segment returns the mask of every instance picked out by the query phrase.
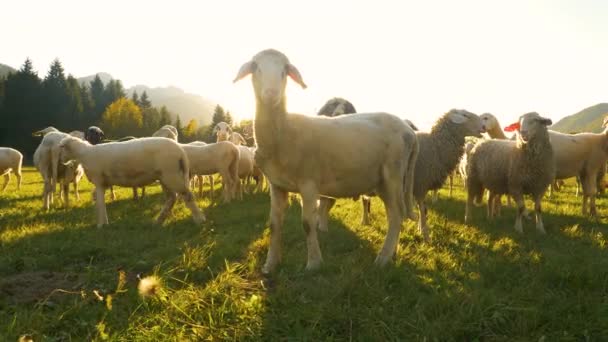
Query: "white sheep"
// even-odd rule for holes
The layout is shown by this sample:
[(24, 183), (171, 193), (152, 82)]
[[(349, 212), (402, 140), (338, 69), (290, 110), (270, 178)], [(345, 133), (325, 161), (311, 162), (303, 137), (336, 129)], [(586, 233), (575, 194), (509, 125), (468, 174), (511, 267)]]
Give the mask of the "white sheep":
[(306, 269), (317, 269), (323, 260), (317, 238), (317, 202), (321, 196), (335, 198), (351, 197), (374, 192), (378, 194), (385, 204), (389, 225), (388, 233), (383, 246), (376, 259), (376, 264), (385, 265), (396, 252), (402, 222), (405, 217), (416, 219), (412, 207), (412, 186), (418, 145), (414, 131), (396, 116), (384, 113), (358, 114), (330, 118), (287, 113), (285, 89), (288, 76), (304, 88), (307, 88), (298, 71), (281, 52), (270, 49), (256, 54), (251, 60), (242, 65), (234, 81), (239, 80), (251, 74), (256, 102), (256, 111), (254, 125), (257, 148), (255, 155), (255, 162), (265, 174), (270, 184), (271, 205), (270, 220), (270, 244), (266, 261), (262, 271), (266, 273), (271, 272), (279, 262), (283, 219), (288, 202), (288, 192), (301, 193), (303, 226), (306, 233), (308, 255)]
[(232, 142), (234, 144), (238, 146), (241, 145), (247, 146), (247, 142), (245, 138), (240, 134), (237, 132), (233, 132), (228, 140)]
[(60, 141), (61, 150), (68, 158), (78, 160), (82, 164), (88, 179), (95, 185), (96, 197), (97, 227), (101, 227), (108, 222), (104, 195), (106, 188), (112, 185), (131, 187), (139, 187), (151, 184), (156, 181), (160, 182), (167, 199), (157, 221), (161, 225), (174, 206), (178, 193), (184, 200), (186, 205), (190, 210), (195, 222), (199, 223), (205, 220), (204, 216), (197, 206), (191, 193), (188, 188), (189, 178), (189, 162), (185, 152), (178, 144), (170, 139), (153, 137), (136, 139), (129, 141), (92, 145), (85, 141), (69, 136)]
[[(555, 176), (555, 162), (547, 128), (552, 123), (550, 119), (541, 117), (538, 113), (528, 113), (521, 116), (518, 122), (509, 127), (518, 131), (517, 141), (503, 140), (486, 140), (479, 143), (473, 148), (468, 159), (466, 184), (468, 196), (465, 212), (465, 223), (471, 219), (471, 207), (474, 201), (479, 204), (486, 187), (494, 197), (509, 193), (514, 199), (518, 208), (515, 224), (516, 231), (523, 232), (522, 225), (522, 219), (525, 209), (523, 195), (528, 194), (533, 197), (535, 204), (536, 227), (539, 232), (545, 233), (541, 212), (541, 200), (548, 186), (552, 183)], [(488, 212), (490, 219), (493, 215), (492, 197), (488, 201)]]
[(64, 163), (60, 163), (58, 169), (58, 181), (60, 185), (60, 198), (63, 198), (64, 203), (65, 207), (69, 207), (69, 185), (72, 184), (74, 185), (74, 191), (76, 199), (79, 200), (80, 199), (79, 192), (79, 183), (84, 174), (84, 171), (80, 163), (75, 160), (71, 160)]
[[(239, 180), (238, 176), (240, 155), (239, 148), (230, 142), (225, 141), (211, 144), (182, 144), (180, 145), (185, 152), (190, 163), (190, 174), (199, 176), (199, 190), (202, 196), (202, 176), (207, 175), (211, 176), (216, 173), (220, 173), (223, 185), (223, 198), (224, 202), (229, 202), (237, 195)], [(211, 190), (213, 193), (213, 182)]]
[(587, 204), (589, 201), (589, 214), (596, 217), (597, 213), (595, 203), (595, 197), (598, 189), (598, 178), (604, 171), (605, 166), (608, 159), (608, 128), (601, 133), (590, 133), (566, 134), (554, 131), (549, 131), (549, 136), (554, 153), (556, 168), (556, 180), (574, 177), (580, 177), (583, 194), (582, 212), (584, 216), (587, 214)]
[(43, 129), (32, 133), (32, 136), (43, 136), (51, 132), (59, 132), (59, 130), (52, 126), (50, 126)]
[(162, 137), (171, 139), (177, 142), (178, 140), (178, 132), (176, 128), (174, 126), (170, 125), (165, 125), (152, 134), (152, 137)]
[(224, 122), (220, 122), (213, 128), (213, 133), (216, 134), (217, 138), (216, 142), (225, 141), (229, 140), (229, 138), (232, 133), (232, 129), (228, 123)]
[(21, 166), (22, 168), (23, 155), (18, 151), (14, 149), (6, 147), (0, 147), (0, 176), (4, 176), (4, 183), (1, 191), (4, 192), (7, 187), (10, 180), (10, 176), (11, 172), (14, 172), (17, 178), (17, 189), (21, 190), (22, 179)]

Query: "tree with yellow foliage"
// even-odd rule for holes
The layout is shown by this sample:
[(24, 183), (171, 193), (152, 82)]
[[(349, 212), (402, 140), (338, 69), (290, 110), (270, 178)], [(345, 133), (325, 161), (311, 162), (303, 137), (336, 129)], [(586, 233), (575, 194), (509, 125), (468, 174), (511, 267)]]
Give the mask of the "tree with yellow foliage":
[(133, 101), (124, 97), (121, 97), (109, 105), (102, 115), (102, 120), (101, 124), (102, 128), (109, 137), (119, 138), (124, 136), (135, 135), (139, 135), (141, 131), (143, 123), (143, 118), (141, 110)]

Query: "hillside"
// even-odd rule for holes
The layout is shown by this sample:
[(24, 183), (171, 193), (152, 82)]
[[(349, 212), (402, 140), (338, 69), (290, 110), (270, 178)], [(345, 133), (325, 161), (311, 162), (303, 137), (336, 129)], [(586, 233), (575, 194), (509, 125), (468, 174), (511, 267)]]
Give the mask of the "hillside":
[(575, 114), (563, 118), (553, 125), (552, 124), (551, 129), (561, 132), (567, 133), (574, 132), (600, 132), (602, 129), (602, 123), (606, 115), (608, 115), (608, 103), (602, 103), (586, 108)]
[(140, 96), (145, 90), (154, 107), (166, 106), (170, 112), (179, 114), (184, 125), (192, 119), (198, 120), (199, 124), (207, 124), (211, 123), (213, 112), (216, 104), (211, 101), (206, 99), (199, 95), (188, 93), (177, 87), (160, 87), (152, 88), (142, 85), (138, 85), (127, 89), (128, 96), (131, 96), (135, 90)]
[(0, 63), (0, 78), (4, 78), (5, 77), (9, 74), (17, 71), (17, 70), (7, 65), (3, 64)]
[[(140, 96), (145, 90), (152, 104), (157, 107), (166, 106), (169, 111), (180, 115), (180, 118), (185, 125), (190, 119), (196, 119), (201, 124), (209, 124), (216, 104), (211, 101), (206, 99), (199, 95), (188, 93), (177, 87), (158, 87), (152, 88), (145, 85), (138, 85), (126, 89), (127, 96), (131, 97), (135, 90)], [(110, 74), (102, 72), (98, 74), (105, 85), (111, 80), (114, 79)], [(95, 78), (95, 74), (78, 78), (78, 82), (88, 84)]]

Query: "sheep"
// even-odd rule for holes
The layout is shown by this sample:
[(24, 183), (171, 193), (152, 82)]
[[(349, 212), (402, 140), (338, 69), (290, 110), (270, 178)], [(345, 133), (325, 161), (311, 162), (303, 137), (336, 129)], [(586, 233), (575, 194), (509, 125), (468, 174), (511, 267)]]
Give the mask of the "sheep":
[(66, 208), (69, 207), (69, 186), (71, 182), (74, 186), (74, 191), (76, 199), (79, 200), (80, 198), (78, 190), (78, 184), (84, 174), (84, 171), (81, 165), (75, 160), (70, 160), (67, 162), (59, 164), (58, 173), (58, 181), (60, 184), (60, 198), (64, 197), (64, 204)]
[[(547, 127), (552, 124), (551, 119), (542, 117), (534, 112), (521, 115), (518, 122), (508, 127), (519, 132), (515, 142), (508, 140), (486, 140), (479, 143), (473, 148), (468, 159), (466, 184), (467, 192), (467, 201), (465, 211), (465, 224), (471, 220), (471, 209), (473, 202), (479, 203), (486, 187), (495, 197), (504, 194), (510, 194), (514, 199), (518, 208), (514, 227), (517, 232), (523, 232), (522, 223), (522, 218), (525, 209), (523, 195), (527, 194), (531, 195), (535, 203), (536, 229), (541, 233), (545, 233), (541, 210), (541, 200), (548, 187), (554, 180), (556, 170), (553, 149), (550, 142)], [(492, 197), (488, 201), (488, 215), (491, 219), (493, 215)]]
[(177, 142), (178, 140), (178, 134), (177, 130), (174, 126), (170, 125), (165, 125), (152, 134), (152, 137), (162, 137), (171, 139)]
[(593, 216), (597, 216), (595, 202), (595, 198), (598, 187), (598, 179), (600, 182), (608, 157), (608, 127), (601, 133), (589, 133), (567, 134), (549, 130), (549, 137), (554, 151), (556, 168), (555, 179), (566, 179), (572, 177), (579, 177), (583, 192), (582, 214), (587, 215), (587, 204), (589, 201), (589, 214)]
[(480, 115), (484, 128), (489, 137), (493, 139), (508, 140), (507, 136), (504, 133), (496, 117), (490, 113), (485, 113)]
[(339, 116), (339, 115), (356, 113), (357, 111), (352, 103), (342, 98), (336, 97), (327, 101), (321, 108), (318, 112), (317, 115), (332, 117)]
[(188, 188), (189, 176), (189, 162), (185, 152), (176, 142), (169, 139), (153, 137), (136, 139), (124, 142), (117, 142), (94, 145), (82, 140), (69, 136), (61, 140), (59, 145), (65, 155), (71, 159), (75, 159), (81, 162), (88, 179), (95, 185), (96, 199), (97, 227), (99, 228), (108, 223), (104, 194), (107, 187), (114, 185), (130, 187), (141, 187), (159, 180), (167, 198), (166, 202), (157, 219), (157, 224), (162, 224), (174, 206), (178, 193), (184, 200), (186, 205), (190, 210), (196, 224), (204, 221), (205, 217), (197, 206), (191, 193)]
[[(85, 131), (83, 140), (88, 141), (91, 145), (95, 145), (103, 143), (112, 142), (112, 140), (105, 140), (105, 134), (102, 129), (96, 126), (91, 126)], [(138, 200), (139, 196), (137, 187), (132, 188), (133, 194), (133, 199)], [(127, 136), (115, 141), (128, 141), (136, 138), (132, 136)], [(111, 197), (112, 201), (116, 199), (114, 188), (110, 186)], [(145, 197), (145, 187), (142, 187), (142, 193), (141, 198)], [(93, 198), (95, 198), (95, 195), (93, 191)]]
[(43, 129), (32, 133), (32, 136), (42, 136), (42, 137), (48, 133), (53, 132), (59, 132), (59, 130), (52, 126), (50, 126)]
[(229, 141), (238, 146), (241, 145), (247, 146), (247, 142), (245, 138), (240, 134), (237, 132), (233, 132), (230, 136)]
[(228, 123), (224, 122), (221, 122), (217, 123), (213, 130), (213, 133), (216, 134), (217, 138), (216, 142), (224, 141), (229, 140), (229, 138), (232, 133), (232, 129)]
[(17, 178), (17, 190), (21, 190), (22, 179), (21, 166), (22, 168), (23, 155), (18, 151), (14, 149), (6, 147), (0, 147), (0, 176), (4, 176), (4, 183), (1, 192), (4, 192), (6, 189), (10, 180), (10, 173), (14, 172)]
[[(225, 141), (211, 144), (182, 144), (180, 145), (185, 152), (187, 157), (190, 162), (190, 169), (191, 175), (212, 175), (219, 172), (222, 177), (223, 185), (223, 199), (225, 203), (230, 201), (237, 195), (239, 179), (238, 177), (239, 169), (240, 153), (239, 148), (230, 142)], [(202, 196), (202, 177), (199, 181), (199, 190)], [(211, 191), (213, 192), (213, 182)]]
[(85, 138), (85, 133), (81, 131), (75, 130), (68, 133), (68, 134), (72, 136), (77, 137), (80, 139), (84, 140)]
[[(40, 133), (44, 134), (43, 139), (35, 151), (33, 157), (34, 166), (40, 171), (44, 183), (43, 194), (43, 208), (48, 211), (53, 200), (53, 194), (55, 191), (58, 178), (58, 170), (61, 158), (60, 153), (59, 144), (62, 139), (71, 135), (55, 130), (50, 130), (46, 133)], [(44, 131), (44, 129), (33, 134), (37, 134)]]
[(463, 150), (465, 143), (465, 137), (470, 136), (480, 137), (484, 130), (480, 117), (465, 110), (452, 109), (441, 117), (432, 128), (430, 133), (416, 132), (419, 148), (419, 152), (415, 168), (413, 194), (419, 209), (419, 218), (418, 227), (425, 241), (430, 242), (429, 231), (426, 218), (427, 210), (425, 202), (426, 194), (431, 190), (439, 189), (444, 183), (446, 179), (454, 170), (463, 154)]
[(332, 118), (287, 113), (285, 89), (288, 76), (302, 87), (307, 88), (299, 72), (283, 53), (271, 49), (260, 52), (240, 67), (234, 82), (251, 74), (256, 103), (254, 126), (257, 147), (255, 154), (255, 162), (266, 176), (270, 184), (271, 207), (270, 214), (270, 246), (262, 272), (268, 273), (274, 270), (280, 259), (282, 227), (289, 192), (301, 193), (303, 228), (307, 236), (307, 270), (317, 269), (323, 261), (317, 238), (317, 200), (328, 197), (335, 198), (352, 197), (371, 192), (377, 193), (385, 204), (389, 225), (384, 244), (375, 261), (377, 265), (385, 265), (396, 252), (399, 234), (404, 217), (416, 219), (412, 208), (412, 194), (413, 172), (418, 151), (418, 145), (414, 131), (396, 116), (385, 113), (354, 114)]

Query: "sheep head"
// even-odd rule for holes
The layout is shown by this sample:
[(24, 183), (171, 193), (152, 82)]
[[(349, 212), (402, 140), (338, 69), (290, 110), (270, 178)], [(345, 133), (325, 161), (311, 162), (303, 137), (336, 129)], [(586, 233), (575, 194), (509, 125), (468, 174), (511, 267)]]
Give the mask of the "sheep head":
[(489, 113), (485, 113), (479, 116), (482, 121), (484, 128), (485, 131), (491, 131), (497, 129), (501, 129), (498, 121), (497, 118), (493, 115)]
[(32, 133), (32, 136), (43, 136), (50, 132), (56, 132), (60, 131), (51, 126), (48, 127), (43, 129)]
[(282, 103), (284, 98), (287, 76), (300, 85), (304, 89), (307, 87), (302, 78), (297, 68), (289, 62), (288, 58), (282, 53), (276, 50), (270, 49), (261, 51), (257, 54), (249, 61), (242, 65), (234, 81), (235, 82), (251, 74), (256, 100), (267, 106), (275, 107)]
[(459, 109), (451, 109), (446, 115), (451, 122), (456, 125), (460, 126), (464, 131), (466, 136), (470, 136), (481, 137), (481, 133), (484, 133), (486, 130), (481, 118), (477, 115), (468, 111)]
[(103, 131), (99, 127), (95, 126), (90, 126), (85, 132), (85, 140), (86, 140), (93, 145), (95, 145), (101, 143), (104, 139), (105, 135)]
[(229, 140), (230, 135), (232, 134), (232, 130), (230, 126), (225, 122), (219, 122), (214, 128), (213, 132), (217, 135), (217, 141), (224, 141)]
[(230, 139), (231, 142), (238, 146), (241, 145), (247, 145), (247, 142), (244, 137), (240, 134), (235, 132), (231, 134)]
[(176, 137), (178, 136), (178, 132), (176, 128), (174, 126), (170, 125), (165, 125), (160, 128), (162, 129), (166, 129), (172, 132)]
[(404, 119), (403, 121), (411, 128), (415, 131), (419, 131), (419, 130), (415, 124), (411, 121), (408, 119)]
[(547, 134), (547, 126), (552, 125), (552, 120), (548, 118), (541, 117), (537, 112), (533, 112), (522, 115), (517, 122), (505, 128), (505, 131), (519, 131), (519, 136), (522, 142), (526, 143), (533, 139), (542, 133)]

